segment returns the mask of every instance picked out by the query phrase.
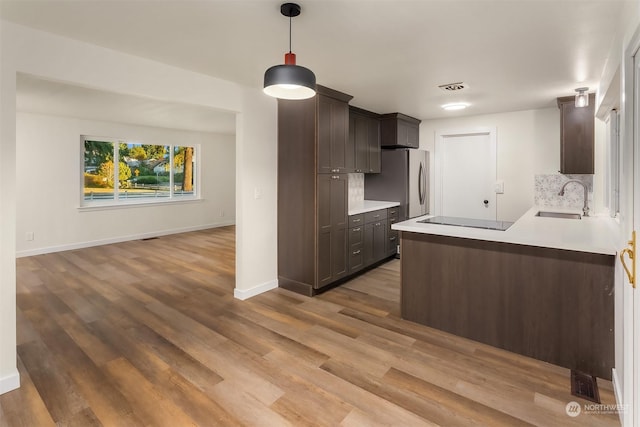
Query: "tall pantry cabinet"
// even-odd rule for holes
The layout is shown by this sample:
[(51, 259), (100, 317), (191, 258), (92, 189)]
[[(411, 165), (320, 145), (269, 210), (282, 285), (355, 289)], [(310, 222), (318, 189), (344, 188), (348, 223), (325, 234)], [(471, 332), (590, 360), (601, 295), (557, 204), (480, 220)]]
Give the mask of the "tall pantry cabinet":
[(322, 288), (348, 275), (348, 223), (348, 172), (354, 168), (348, 164), (349, 111), (348, 102), (353, 98), (343, 93), (317, 85), (317, 96), (306, 100), (278, 100), (278, 286), (308, 295), (314, 295)]

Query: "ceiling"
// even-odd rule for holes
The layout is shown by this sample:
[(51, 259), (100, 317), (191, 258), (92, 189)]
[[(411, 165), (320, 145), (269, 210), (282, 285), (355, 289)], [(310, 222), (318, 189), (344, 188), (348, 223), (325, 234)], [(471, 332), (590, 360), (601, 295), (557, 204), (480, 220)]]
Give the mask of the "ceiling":
[[(570, 95), (580, 86), (596, 87), (620, 24), (625, 1), (619, 0), (584, 1), (580, 0), (422, 0), (301, 0), (302, 14), (293, 19), (293, 51), (298, 55), (298, 64), (313, 69), (318, 83), (354, 95), (352, 104), (381, 113), (399, 111), (422, 119), (552, 107), (556, 97)], [(279, 14), (280, 0), (173, 0), (13, 1), (1, 0), (0, 12), (3, 19), (250, 86), (261, 88), (264, 71), (269, 67), (283, 62), (283, 54), (288, 48), (288, 19)], [(466, 101), (471, 106), (462, 112), (445, 112), (440, 107), (443, 103)], [(465, 82), (468, 88), (456, 93), (446, 93), (437, 86), (452, 82)]]
[(16, 107), (18, 111), (64, 116), (85, 119), (194, 131), (227, 134), (235, 134), (235, 114), (201, 106), (161, 101), (143, 97), (115, 93), (50, 81), (19, 73), (17, 78)]

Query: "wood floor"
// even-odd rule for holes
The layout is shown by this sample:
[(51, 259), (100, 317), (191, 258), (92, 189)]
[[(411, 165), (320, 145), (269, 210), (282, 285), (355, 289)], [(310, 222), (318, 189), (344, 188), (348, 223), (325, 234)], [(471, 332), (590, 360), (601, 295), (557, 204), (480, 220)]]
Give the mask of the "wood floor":
[[(230, 426), (234, 425), (265, 426), (473, 425), (618, 426), (618, 416), (583, 413), (573, 419), (564, 412), (568, 402), (589, 403), (570, 395), (569, 371), (399, 319), (399, 263), (395, 260), (313, 299), (277, 289), (243, 302), (234, 299), (234, 227), (216, 229), (19, 259), (17, 263), (18, 359), (22, 388), (0, 396), (0, 426)], [(614, 404), (611, 383), (598, 380), (603, 404)]]

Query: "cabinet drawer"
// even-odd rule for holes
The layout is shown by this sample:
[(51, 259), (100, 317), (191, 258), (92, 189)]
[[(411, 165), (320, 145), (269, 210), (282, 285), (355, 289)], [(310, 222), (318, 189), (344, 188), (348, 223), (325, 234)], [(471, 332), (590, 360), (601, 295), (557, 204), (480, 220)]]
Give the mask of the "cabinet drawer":
[(399, 243), (399, 238), (398, 231), (396, 230), (389, 230), (388, 234), (387, 245), (387, 251), (388, 255), (393, 255), (397, 253), (397, 246)]
[(387, 222), (390, 230), (391, 232), (391, 225), (397, 222), (398, 222), (399, 214), (399, 207), (393, 207), (395, 208), (391, 208), (387, 209)]
[(364, 265), (364, 254), (362, 244), (358, 244), (351, 246), (350, 244), (349, 259), (349, 271), (354, 272), (361, 269)]
[(399, 207), (394, 207), (392, 208), (388, 208), (387, 211), (387, 217), (390, 223), (392, 222), (390, 221), (397, 222), (399, 215)]
[(386, 209), (382, 209), (380, 210), (373, 211), (369, 212), (367, 212), (363, 215), (365, 216), (364, 222), (368, 224), (369, 223), (376, 222), (387, 219), (387, 211)]
[(364, 226), (357, 226), (359, 227), (354, 227), (349, 230), (349, 245), (351, 246), (357, 244), (361, 244), (363, 240), (364, 230)]
[(349, 227), (351, 227), (351, 228), (364, 225), (365, 220), (364, 219), (364, 214), (359, 214), (357, 215), (353, 215), (349, 216)]

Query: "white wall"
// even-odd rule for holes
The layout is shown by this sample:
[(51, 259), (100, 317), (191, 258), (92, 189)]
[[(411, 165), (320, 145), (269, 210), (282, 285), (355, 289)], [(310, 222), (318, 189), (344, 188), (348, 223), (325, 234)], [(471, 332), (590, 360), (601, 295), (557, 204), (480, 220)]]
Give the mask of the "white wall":
[[(263, 98), (260, 89), (248, 89), (230, 82), (153, 61), (32, 29), (0, 20), (0, 290), (0, 394), (18, 386), (19, 377), (16, 367), (15, 261), (16, 249), (16, 177), (15, 173), (16, 157), (16, 73), (21, 72), (43, 78), (112, 92), (136, 95), (156, 99), (204, 106), (239, 113), (242, 119), (237, 120), (236, 141), (236, 174), (249, 174), (249, 179), (236, 181), (236, 199), (246, 200), (236, 205), (236, 229), (239, 236), (245, 236), (236, 249), (236, 291), (246, 291), (276, 281), (275, 242), (275, 191), (276, 169), (274, 152), (270, 155), (251, 155), (252, 148), (264, 154), (276, 146), (275, 114), (277, 105), (275, 100)], [(244, 231), (245, 227), (258, 228), (253, 222), (261, 219), (263, 228), (272, 230), (248, 235)], [(257, 202), (250, 202), (256, 183), (263, 183), (265, 191)], [(246, 215), (244, 209), (252, 210)]]
[[(206, 228), (235, 223), (235, 167), (235, 135), (224, 135), (157, 128), (18, 112), (17, 117), (17, 180), (19, 184), (17, 195), (17, 256), (24, 256), (133, 239)], [(143, 205), (103, 210), (80, 210), (79, 192), (82, 161), (80, 135), (109, 136), (153, 144), (199, 145), (201, 201), (176, 204)], [(26, 232), (34, 232), (34, 241), (26, 241)]]
[(245, 255), (236, 259), (236, 298), (245, 299), (262, 292), (277, 287), (277, 139), (272, 136), (277, 134), (277, 104), (273, 99), (266, 97), (260, 92), (246, 90), (243, 94), (243, 112), (237, 115), (236, 121), (238, 140), (237, 150), (238, 156), (246, 160), (236, 170), (236, 182), (239, 188), (236, 199), (237, 223), (244, 225), (236, 229), (236, 251)]
[(15, 61), (11, 56), (6, 54), (7, 46), (13, 35), (6, 32), (4, 23), (0, 22), (0, 156), (0, 394), (18, 387), (20, 382), (16, 364), (16, 275), (15, 267), (16, 213), (15, 192), (16, 188), (15, 119), (16, 88), (15, 81)]
[(497, 194), (497, 220), (515, 221), (533, 205), (534, 185), (534, 174), (557, 174), (560, 164), (560, 117), (558, 108), (542, 109), (444, 119), (426, 120), (420, 124), (420, 148), (431, 151), (430, 162), (431, 185), (430, 192), (430, 206), (435, 206), (434, 193), (434, 182), (435, 136), (437, 132), (492, 127), (496, 127), (497, 151), (497, 180), (504, 180), (504, 194)]

